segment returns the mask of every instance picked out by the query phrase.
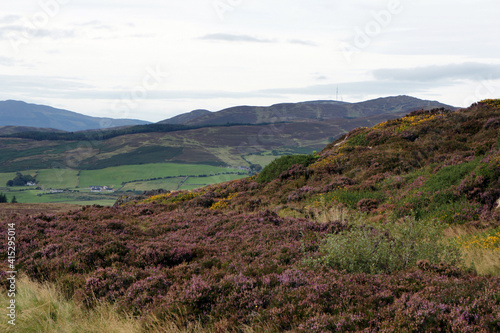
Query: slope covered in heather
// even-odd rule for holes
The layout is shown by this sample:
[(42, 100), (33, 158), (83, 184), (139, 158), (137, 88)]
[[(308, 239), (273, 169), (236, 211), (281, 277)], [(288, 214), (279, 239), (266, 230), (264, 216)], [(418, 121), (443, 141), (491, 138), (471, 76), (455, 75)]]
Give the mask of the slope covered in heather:
[[(489, 100), (455, 112), (440, 110), (415, 112), (407, 117), (352, 131), (315, 155), (281, 158), (270, 164), (257, 176), (187, 192), (165, 193), (113, 207), (89, 207), (64, 214), (9, 218), (2, 222), (2, 237), (6, 237), (4, 223), (18, 223), (19, 270), (36, 280), (57, 282), (67, 297), (92, 307), (96, 300), (106, 300), (129, 313), (139, 316), (154, 314), (161, 319), (177, 318), (176, 325), (181, 327), (195, 320), (209, 331), (241, 331), (250, 327), (257, 331), (275, 332), (374, 331), (400, 332), (405, 331), (492, 332), (500, 330), (500, 241), (500, 213), (497, 206), (500, 195), (500, 100)], [(476, 256), (474, 265), (469, 264), (471, 256)]]

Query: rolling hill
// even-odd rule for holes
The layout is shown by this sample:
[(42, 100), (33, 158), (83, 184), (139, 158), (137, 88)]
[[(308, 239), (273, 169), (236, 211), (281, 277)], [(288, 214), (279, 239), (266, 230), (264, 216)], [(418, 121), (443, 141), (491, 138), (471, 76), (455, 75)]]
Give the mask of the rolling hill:
[(245, 106), (239, 106), (226, 109), (216, 112), (209, 113), (205, 110), (199, 111), (194, 111), (181, 117), (179, 116), (160, 122), (166, 124), (171, 123), (187, 125), (218, 125), (235, 123), (256, 124), (262, 123), (293, 122), (308, 120), (327, 120), (347, 118), (357, 118), (374, 116), (384, 114), (393, 114), (409, 112), (420, 109), (444, 108), (451, 109), (457, 109), (452, 106), (447, 105), (434, 101), (423, 100), (408, 96), (396, 96), (383, 98), (357, 103), (351, 103), (335, 101), (314, 101), (298, 103), (290, 103), (278, 104), (267, 107)]
[[(402, 118), (388, 120), (370, 128), (356, 128), (328, 145), (316, 154), (283, 157), (268, 165), (259, 175), (189, 191), (162, 193), (111, 207), (88, 206), (81, 210), (60, 214), (18, 215), (0, 221), (0, 236), (6, 239), (9, 224), (15, 224), (17, 245), (20, 249), (17, 269), (34, 280), (58, 286), (65, 297), (87, 308), (99, 308), (99, 301), (113, 304), (116, 310), (138, 318), (145, 327), (154, 319), (159, 326), (198, 332), (462, 332), (499, 332), (500, 326), (500, 100), (485, 100), (468, 108), (455, 111), (440, 109), (416, 111)], [(0, 252), (6, 253), (8, 245), (0, 242)]]
[[(161, 187), (169, 189), (190, 189), (239, 177), (259, 171), (281, 155), (305, 154), (320, 150), (328, 143), (357, 127), (369, 127), (384, 121), (402, 116), (417, 103), (423, 108), (429, 106), (428, 102), (406, 97), (396, 97), (370, 101), (356, 106), (357, 117), (352, 110), (340, 117), (328, 119), (331, 115), (324, 111), (320, 118), (310, 119), (310, 110), (319, 110), (325, 106), (334, 105), (349, 108), (349, 103), (317, 101), (294, 104), (281, 104), (282, 114), (296, 115), (280, 122), (212, 125), (208, 124), (189, 125), (181, 124), (150, 124), (107, 129), (72, 132), (44, 129), (33, 132), (33, 128), (8, 126), (0, 129), (0, 187), (11, 199), (14, 195), (22, 202), (62, 202), (81, 203), (90, 202), (109, 205), (119, 196), (128, 191), (152, 190)], [(94, 171), (104, 175), (120, 173), (123, 167), (130, 167), (134, 172), (111, 184), (109, 177), (101, 177), (95, 185), (105, 185), (113, 187), (118, 192), (106, 194), (89, 194), (82, 180)], [(35, 188), (2, 188), (15, 172), (22, 172), (38, 177), (42, 190)], [(168, 177), (160, 170), (169, 170), (183, 165), (186, 170), (198, 170), (197, 166), (209, 166), (210, 172), (197, 172), (179, 173), (174, 177)], [(175, 123), (196, 120), (197, 116), (205, 117), (209, 112), (202, 110), (177, 117)], [(42, 189), (64, 189), (68, 192), (55, 195)], [(242, 116), (225, 112), (235, 119), (243, 120)], [(260, 110), (265, 113), (274, 112), (271, 108)], [(259, 114), (260, 119), (274, 120)], [(381, 108), (377, 113), (374, 108)]]
[(173, 121), (178, 124), (156, 124), (135, 126), (121, 129), (72, 133), (41, 133), (22, 132), (12, 136), (1, 138), (0, 171), (7, 172), (50, 168), (56, 165), (63, 168), (80, 169), (100, 169), (113, 166), (169, 162), (202, 164), (248, 168), (257, 165), (264, 166), (280, 155), (311, 152), (322, 149), (327, 143), (357, 127), (369, 127), (383, 121), (405, 115), (412, 110), (444, 106), (440, 103), (421, 100), (404, 96), (379, 99), (355, 104), (327, 101), (318, 101), (293, 104), (280, 104), (266, 108), (256, 107), (237, 107), (214, 113), (201, 110), (178, 116)]
[(56, 129), (66, 131), (77, 131), (135, 125), (148, 124), (149, 122), (138, 120), (102, 118), (92, 117), (61, 109), (57, 109), (49, 106), (30, 104), (20, 101), (9, 100), (0, 102), (0, 126), (18, 126)]

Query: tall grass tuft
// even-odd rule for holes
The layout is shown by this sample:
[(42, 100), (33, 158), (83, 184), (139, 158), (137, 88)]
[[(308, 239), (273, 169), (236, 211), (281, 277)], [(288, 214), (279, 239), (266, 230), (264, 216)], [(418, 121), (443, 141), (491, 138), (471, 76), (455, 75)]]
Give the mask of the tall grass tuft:
[(500, 276), (500, 228), (493, 229), (488, 231), (480, 230), (476, 228), (468, 226), (455, 226), (446, 230), (446, 236), (456, 242), (460, 248), (463, 258), (463, 263), (465, 267), (475, 270), (477, 274), (485, 276)]
[[(4, 321), (0, 325), (0, 330), (4, 332), (18, 332), (49, 333), (60, 332), (69, 333), (86, 332), (90, 333), (99, 332), (141, 332), (141, 323), (136, 319), (121, 315), (113, 309), (111, 305), (100, 304), (94, 309), (88, 310), (72, 301), (64, 299), (54, 285), (36, 283), (25, 277), (20, 277), (17, 282), (16, 308), (17, 312), (16, 325), (12, 326)], [(8, 300), (3, 292), (0, 298), (1, 304), (7, 304)]]
[[(24, 276), (17, 279), (16, 311), (17, 309), (16, 326), (9, 325), (5, 319), (0, 322), (0, 332), (25, 333), (152, 333), (206, 333), (231, 331), (235, 328), (223, 321), (215, 323), (212, 327), (203, 327), (201, 323), (188, 321), (182, 314), (165, 314), (166, 319), (160, 319), (154, 315), (150, 315), (138, 318), (118, 312), (111, 304), (101, 302), (91, 309), (87, 309), (84, 305), (65, 299), (54, 284), (41, 284), (33, 281)], [(258, 332), (278, 332), (275, 328), (269, 325), (264, 324), (260, 327), (254, 328), (243, 325), (238, 328), (239, 332), (249, 333)], [(6, 293), (0, 293), (0, 304), (8, 304), (9, 300)]]

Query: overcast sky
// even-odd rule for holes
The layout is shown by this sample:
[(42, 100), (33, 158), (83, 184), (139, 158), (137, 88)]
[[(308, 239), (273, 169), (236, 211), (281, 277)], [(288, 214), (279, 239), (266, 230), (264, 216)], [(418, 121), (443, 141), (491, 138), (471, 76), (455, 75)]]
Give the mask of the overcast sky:
[(158, 121), (196, 109), (218, 110), (235, 105), (270, 105), (276, 103), (331, 99), (337, 99), (352, 102), (402, 94), (439, 101), (457, 106), (467, 106), (479, 99), (500, 97), (500, 1), (492, 0), (204, 0), (20, 0), (3, 5), (0, 20), (0, 100), (12, 99), (62, 108), (89, 115), (118, 118), (131, 118)]

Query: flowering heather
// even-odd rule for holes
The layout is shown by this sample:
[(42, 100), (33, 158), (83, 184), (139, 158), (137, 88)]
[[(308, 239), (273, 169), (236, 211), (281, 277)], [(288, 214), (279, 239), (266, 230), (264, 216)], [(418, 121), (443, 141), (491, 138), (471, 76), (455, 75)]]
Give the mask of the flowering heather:
[[(455, 242), (462, 247), (498, 248), (500, 181), (500, 151), (496, 121), (500, 114), (497, 102), (485, 102), (457, 112), (418, 111), (405, 120), (392, 120), (372, 129), (357, 129), (330, 145), (316, 157), (308, 157), (305, 164), (275, 165), (268, 179), (247, 178), (192, 191), (166, 193), (137, 202), (114, 207), (89, 206), (65, 213), (12, 216), (1, 220), (0, 237), (6, 238), (6, 223), (16, 223), (19, 271), (36, 280), (55, 282), (66, 297), (93, 308), (102, 299), (137, 317), (177, 318), (197, 322), (214, 331), (244, 331), (245, 327), (267, 327), (267, 331), (316, 332), (496, 332), (500, 331), (500, 276), (478, 276), (473, 270), (467, 269), (454, 257), (446, 263), (440, 260), (456, 253), (431, 225), (464, 224), (484, 231), (483, 237), (464, 237)], [(354, 259), (364, 256), (364, 261), (343, 260), (342, 253), (351, 253)], [(5, 263), (6, 244), (0, 243), (1, 263)], [(404, 250), (396, 254), (392, 249), (396, 246)], [(358, 246), (363, 241), (371, 247)]]

